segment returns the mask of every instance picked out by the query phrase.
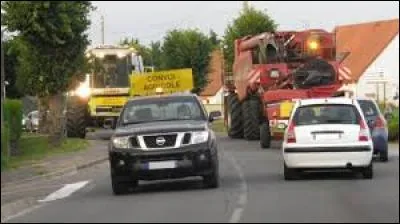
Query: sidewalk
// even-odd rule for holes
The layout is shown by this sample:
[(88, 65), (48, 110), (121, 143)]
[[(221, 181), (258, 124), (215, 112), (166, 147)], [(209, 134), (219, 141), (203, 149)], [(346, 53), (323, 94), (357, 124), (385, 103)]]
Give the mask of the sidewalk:
[(107, 149), (107, 142), (94, 140), (89, 140), (89, 144), (88, 149), (79, 152), (66, 154), (56, 155), (46, 158), (32, 165), (21, 167), (15, 170), (5, 171), (1, 172), (1, 185), (2, 191), (10, 187), (37, 180), (61, 175), (94, 165), (103, 162), (108, 158)]

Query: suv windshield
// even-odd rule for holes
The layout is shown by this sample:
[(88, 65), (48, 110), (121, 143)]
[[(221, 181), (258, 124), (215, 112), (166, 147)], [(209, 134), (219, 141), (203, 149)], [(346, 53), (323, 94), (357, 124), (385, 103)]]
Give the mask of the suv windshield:
[(358, 104), (359, 103), (362, 110), (365, 116), (370, 117), (379, 115), (377, 109), (375, 105), (372, 101), (366, 100), (358, 100)]
[(133, 101), (128, 103), (125, 107), (123, 112), (121, 116), (121, 121), (122, 125), (157, 121), (184, 120), (207, 120), (201, 106), (194, 97), (168, 97), (166, 98), (155, 98), (139, 100)]
[(359, 116), (357, 110), (354, 106), (350, 105), (330, 104), (332, 105), (326, 104), (321, 105), (311, 105), (307, 106), (299, 107), (296, 111), (294, 118), (295, 125), (299, 126), (304, 125), (329, 124), (358, 124)]

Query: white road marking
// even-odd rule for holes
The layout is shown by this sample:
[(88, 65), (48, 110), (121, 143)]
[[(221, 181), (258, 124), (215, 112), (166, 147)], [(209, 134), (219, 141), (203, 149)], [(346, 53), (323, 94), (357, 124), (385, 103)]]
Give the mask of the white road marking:
[(42, 200), (37, 201), (39, 202), (47, 202), (64, 198), (69, 196), (76, 191), (82, 188), (90, 182), (91, 181), (82, 181), (72, 184), (66, 184), (65, 186), (49, 195), (44, 199)]
[(24, 215), (29, 213), (33, 211), (34, 210), (35, 210), (44, 206), (46, 204), (38, 204), (40, 205), (33, 206), (29, 208), (23, 210), (17, 213), (17, 214), (2, 218), (1, 221), (3, 223), (5, 223), (10, 220)]
[[(245, 180), (244, 175), (238, 163), (233, 156), (229, 154), (229, 158), (231, 162), (238, 174), (241, 182), (240, 192), (239, 197), (237, 201), (237, 205), (232, 214), (230, 218), (230, 223), (238, 223), (240, 220), (245, 207), (247, 203), (247, 198), (248, 198), (247, 194), (248, 190), (247, 184)], [(225, 153), (226, 155), (229, 153)]]

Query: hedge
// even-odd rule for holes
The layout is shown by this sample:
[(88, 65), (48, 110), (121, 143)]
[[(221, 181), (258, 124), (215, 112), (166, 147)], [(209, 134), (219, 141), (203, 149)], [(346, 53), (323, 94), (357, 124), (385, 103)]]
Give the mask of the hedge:
[(399, 109), (396, 109), (392, 114), (393, 116), (388, 122), (389, 140), (394, 141), (399, 140)]
[(1, 170), (2, 170), (7, 166), (8, 156), (8, 132), (7, 125), (3, 124), (2, 123), (1, 130)]
[(22, 132), (22, 121), (23, 117), (22, 106), (22, 102), (19, 100), (11, 100), (7, 99), (4, 104), (4, 119), (9, 128), (9, 137), (10, 141), (18, 141), (21, 136)]

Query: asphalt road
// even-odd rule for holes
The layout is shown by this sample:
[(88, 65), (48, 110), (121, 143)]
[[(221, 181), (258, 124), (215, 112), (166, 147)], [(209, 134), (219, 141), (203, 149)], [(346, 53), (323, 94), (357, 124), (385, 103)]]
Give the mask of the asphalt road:
[(305, 175), (304, 179), (295, 181), (283, 181), (283, 163), (280, 152), (277, 148), (262, 150), (257, 142), (248, 142), (241, 140), (233, 140), (223, 137), (219, 139), (221, 187), (217, 189), (202, 189), (201, 179), (191, 178), (183, 180), (148, 182), (143, 182), (138, 190), (122, 196), (114, 196), (111, 190), (108, 164), (104, 163), (68, 178), (63, 184), (68, 182), (89, 181), (86, 185), (66, 198), (45, 203), (8, 221), (11, 222), (162, 222), (166, 223), (201, 222), (354, 222), (399, 222), (399, 166), (398, 147), (391, 149), (388, 163), (374, 162), (374, 180), (364, 180), (359, 176), (343, 173), (322, 173)]

